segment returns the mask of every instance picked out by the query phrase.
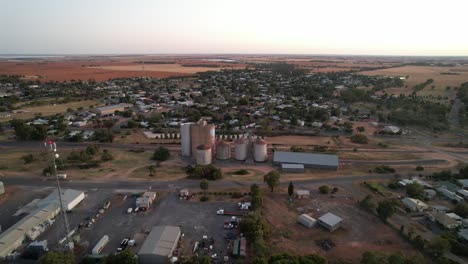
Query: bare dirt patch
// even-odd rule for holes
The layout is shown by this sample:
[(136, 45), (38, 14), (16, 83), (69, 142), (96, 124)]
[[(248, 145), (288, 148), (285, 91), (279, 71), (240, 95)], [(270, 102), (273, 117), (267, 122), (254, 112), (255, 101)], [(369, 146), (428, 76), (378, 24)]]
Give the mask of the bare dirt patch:
[[(382, 223), (378, 218), (363, 211), (357, 207), (356, 201), (346, 198), (346, 194), (336, 198), (315, 194), (309, 199), (305, 199), (289, 203), (285, 194), (267, 194), (264, 199), (264, 214), (271, 229), (271, 237), (269, 241), (273, 251), (284, 251), (302, 255), (311, 254), (318, 254), (323, 255), (330, 259), (342, 259), (357, 260), (363, 252), (369, 251), (394, 252), (413, 253), (413, 248), (391, 228)], [(329, 211), (343, 218), (345, 222), (341, 228), (332, 233), (317, 226), (309, 229), (297, 224), (296, 219), (302, 210), (308, 213), (313, 217), (317, 218)], [(315, 241), (321, 239), (331, 239), (337, 246), (329, 251), (325, 251), (315, 245)]]

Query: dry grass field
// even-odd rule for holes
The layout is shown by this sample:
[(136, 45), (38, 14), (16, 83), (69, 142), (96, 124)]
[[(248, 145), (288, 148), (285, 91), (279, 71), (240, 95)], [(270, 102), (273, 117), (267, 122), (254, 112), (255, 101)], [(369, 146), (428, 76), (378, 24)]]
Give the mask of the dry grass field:
[(5, 122), (3, 121), (8, 121), (12, 119), (29, 119), (33, 118), (37, 115), (41, 114), (43, 116), (48, 116), (53, 115), (59, 113), (64, 113), (69, 107), (75, 110), (80, 107), (87, 109), (91, 106), (99, 106), (101, 103), (95, 100), (88, 100), (82, 101), (72, 102), (64, 104), (58, 104), (46, 105), (30, 107), (25, 107), (15, 111), (15, 113), (12, 113), (10, 117), (0, 118), (0, 121)]
[[(412, 88), (416, 85), (424, 82), (429, 79), (433, 79), (435, 81), (422, 90), (418, 92), (419, 95), (448, 96), (453, 97), (455, 94), (453, 87), (458, 87), (463, 83), (468, 81), (468, 65), (462, 65), (464, 66), (446, 67), (416, 66), (407, 66), (370, 71), (360, 72), (360, 74), (370, 75), (372, 76), (379, 75), (400, 77), (401, 76), (405, 77), (409, 76), (405, 82), (405, 87), (401, 88), (391, 88), (385, 90), (387, 94), (412, 94)], [(447, 86), (452, 87), (447, 91)], [(450, 74), (442, 74), (444, 73), (452, 73)], [(435, 85), (434, 89), (431, 88)]]

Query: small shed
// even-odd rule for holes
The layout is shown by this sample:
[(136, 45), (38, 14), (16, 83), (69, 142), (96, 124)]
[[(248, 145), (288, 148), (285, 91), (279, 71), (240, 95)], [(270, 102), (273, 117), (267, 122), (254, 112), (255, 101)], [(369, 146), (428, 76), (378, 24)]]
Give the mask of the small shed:
[(189, 190), (184, 188), (184, 189), (179, 190), (179, 196), (181, 197), (185, 197), (190, 195)]
[(297, 222), (308, 228), (312, 228), (316, 224), (317, 220), (306, 214), (301, 214), (303, 215), (299, 215), (297, 219)]
[(424, 194), (425, 198), (430, 199), (434, 198), (436, 195), (437, 194), (435, 190), (431, 189), (426, 189), (425, 191), (424, 189)]
[(299, 199), (305, 198), (309, 198), (310, 196), (310, 191), (308, 190), (296, 190), (295, 192), (295, 196)]
[(318, 219), (318, 223), (325, 228), (332, 232), (339, 228), (341, 225), (343, 221), (343, 219), (338, 216), (330, 212), (323, 215)]

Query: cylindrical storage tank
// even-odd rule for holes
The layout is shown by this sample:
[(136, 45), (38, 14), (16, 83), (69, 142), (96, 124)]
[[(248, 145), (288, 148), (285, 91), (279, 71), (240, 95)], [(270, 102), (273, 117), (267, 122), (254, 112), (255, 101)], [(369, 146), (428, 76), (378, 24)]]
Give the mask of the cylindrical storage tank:
[(196, 149), (196, 163), (199, 165), (207, 165), (211, 164), (212, 160), (212, 149), (210, 145), (206, 144), (201, 144), (203, 145), (199, 145)]
[(218, 142), (216, 148), (216, 158), (220, 160), (226, 160), (231, 158), (231, 144), (223, 140), (222, 140)]
[(185, 124), (181, 124), (181, 148), (182, 156), (189, 157), (191, 156), (191, 137), (190, 128), (191, 124), (189, 123), (183, 123)]
[(261, 139), (257, 139), (255, 142), (254, 147), (254, 160), (257, 162), (265, 162), (267, 159), (267, 143), (266, 141)]
[(235, 141), (235, 159), (241, 161), (242, 161), (246, 160), (247, 156), (248, 148), (248, 143), (245, 139), (241, 138)]

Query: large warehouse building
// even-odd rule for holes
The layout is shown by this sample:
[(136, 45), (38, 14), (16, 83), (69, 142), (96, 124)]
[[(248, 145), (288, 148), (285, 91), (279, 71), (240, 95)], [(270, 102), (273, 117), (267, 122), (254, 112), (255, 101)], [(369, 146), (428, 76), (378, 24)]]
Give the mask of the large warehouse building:
[(176, 249), (181, 235), (181, 231), (180, 227), (166, 226), (154, 226), (151, 231), (142, 245), (138, 253), (138, 256), (140, 264), (166, 264), (173, 255), (174, 250)]
[(338, 155), (327, 154), (305, 153), (299, 152), (295, 152), (275, 151), (273, 160), (274, 164), (279, 165), (283, 167), (287, 164), (298, 164), (302, 165), (307, 168), (323, 169), (330, 170), (337, 170), (339, 165)]
[[(27, 215), (15, 224), (0, 234), (0, 260), (4, 259), (10, 254), (21, 246), (26, 238), (33, 240), (44, 230), (43, 226), (52, 219), (56, 217), (60, 210), (59, 200), (58, 198), (57, 191), (37, 202), (36, 207)], [(64, 196), (62, 200), (67, 210), (71, 210), (75, 206), (84, 198), (84, 192), (68, 189), (67, 190), (63, 190)]]

